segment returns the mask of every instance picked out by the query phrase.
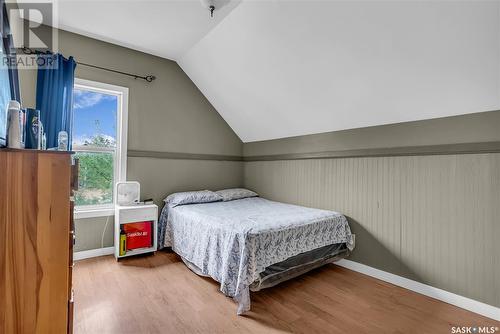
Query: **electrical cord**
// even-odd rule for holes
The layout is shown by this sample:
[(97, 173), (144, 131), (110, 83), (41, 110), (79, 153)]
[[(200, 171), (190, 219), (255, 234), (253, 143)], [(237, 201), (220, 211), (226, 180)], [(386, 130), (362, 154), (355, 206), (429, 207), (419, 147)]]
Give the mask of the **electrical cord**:
[(104, 236), (107, 229), (107, 227), (109, 223), (110, 217), (112, 216), (107, 216), (106, 222), (102, 233), (101, 240), (101, 248), (104, 248)]

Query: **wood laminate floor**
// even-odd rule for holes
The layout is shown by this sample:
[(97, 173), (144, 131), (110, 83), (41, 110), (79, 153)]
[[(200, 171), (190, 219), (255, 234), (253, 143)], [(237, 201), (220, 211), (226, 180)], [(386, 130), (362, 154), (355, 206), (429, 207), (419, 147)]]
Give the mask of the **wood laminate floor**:
[(252, 310), (245, 316), (236, 316), (236, 303), (219, 292), (218, 284), (211, 279), (200, 277), (191, 272), (175, 253), (159, 252), (152, 256), (129, 258), (116, 262), (112, 256), (108, 256), (80, 261), (75, 264), (74, 277), (75, 301), (75, 333), (269, 333), (451, 333), (452, 326), (487, 326), (500, 327), (500, 323), (456, 307), (335, 265), (328, 265), (275, 287), (252, 294)]

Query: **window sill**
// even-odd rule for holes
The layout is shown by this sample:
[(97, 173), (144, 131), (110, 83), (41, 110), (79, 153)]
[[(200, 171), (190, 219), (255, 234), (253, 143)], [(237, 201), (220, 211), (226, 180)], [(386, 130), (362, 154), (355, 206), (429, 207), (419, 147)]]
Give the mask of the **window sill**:
[(91, 209), (89, 208), (81, 209), (75, 208), (74, 213), (74, 219), (94, 218), (101, 217), (105, 217), (114, 216), (115, 211), (113, 207), (108, 207), (104, 208), (95, 208)]

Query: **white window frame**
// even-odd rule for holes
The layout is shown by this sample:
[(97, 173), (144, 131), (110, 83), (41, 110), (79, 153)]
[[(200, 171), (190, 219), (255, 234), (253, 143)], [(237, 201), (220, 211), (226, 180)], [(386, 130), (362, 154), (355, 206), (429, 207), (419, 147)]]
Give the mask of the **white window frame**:
[[(111, 216), (114, 215), (115, 191), (115, 186), (117, 182), (126, 181), (127, 161), (127, 140), (128, 118), (128, 95), (129, 89), (126, 87), (77, 78), (75, 78), (74, 84), (74, 88), (92, 91), (105, 94), (117, 96), (118, 97), (116, 133), (116, 146), (114, 166), (113, 191), (113, 200), (111, 204), (79, 206), (75, 206), (74, 217), (76, 219)], [(78, 147), (77, 152), (84, 152), (85, 148)], [(88, 150), (91, 152), (100, 151), (94, 148)], [(103, 149), (102, 152), (110, 150)]]

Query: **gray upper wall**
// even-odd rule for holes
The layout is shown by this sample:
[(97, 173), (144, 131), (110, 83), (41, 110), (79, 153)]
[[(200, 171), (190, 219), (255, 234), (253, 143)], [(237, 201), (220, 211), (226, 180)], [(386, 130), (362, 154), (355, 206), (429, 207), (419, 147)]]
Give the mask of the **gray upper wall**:
[(377, 126), (339, 131), (279, 139), (246, 143), (243, 146), (243, 153), (245, 157), (291, 154), (302, 154), (316, 152), (359, 150), (436, 145), (471, 143), (500, 142), (500, 111), (485, 112), (426, 120)]
[[(78, 61), (141, 75), (151, 74), (156, 76), (156, 80), (151, 83), (114, 73), (77, 65), (75, 77), (128, 87), (129, 95), (128, 150), (164, 151), (201, 154), (242, 155), (242, 142), (179, 66), (176, 62), (62, 30), (58, 30), (59, 52), (67, 57), (72, 56)], [(36, 71), (19, 70), (23, 107), (35, 106)]]

